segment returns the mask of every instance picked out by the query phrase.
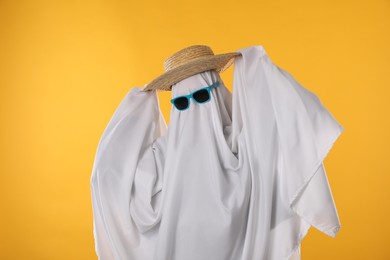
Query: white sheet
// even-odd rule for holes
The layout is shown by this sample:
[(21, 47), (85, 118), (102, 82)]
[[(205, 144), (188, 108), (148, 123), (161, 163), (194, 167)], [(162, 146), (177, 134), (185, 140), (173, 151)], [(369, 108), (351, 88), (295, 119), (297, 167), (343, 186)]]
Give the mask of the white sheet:
[(125, 96), (105, 129), (97, 148), (91, 179), (91, 185), (94, 225), (95, 250), (100, 259), (169, 260), (215, 260), (300, 259), (300, 242), (312, 226), (334, 238), (340, 228), (340, 222), (324, 168), (323, 161), (335, 141), (344, 129), (324, 106), (315, 94), (304, 88), (287, 72), (273, 64), (262, 46), (258, 45), (236, 50), (243, 54), (235, 59), (232, 94), (227, 89), (216, 70), (208, 71), (191, 76), (175, 84), (172, 89), (172, 98), (189, 93), (218, 81), (221, 85), (211, 91), (211, 101), (200, 105), (191, 100), (189, 109), (180, 111), (171, 106), (169, 128), (164, 121), (156, 92), (143, 92), (137, 87), (131, 89)]

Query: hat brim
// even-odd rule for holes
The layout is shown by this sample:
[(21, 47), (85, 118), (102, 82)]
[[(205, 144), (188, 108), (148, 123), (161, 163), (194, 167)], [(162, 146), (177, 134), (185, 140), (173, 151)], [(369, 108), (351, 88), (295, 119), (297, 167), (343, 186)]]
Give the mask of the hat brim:
[(238, 52), (234, 52), (232, 53), (227, 53), (204, 57), (199, 58), (177, 67), (162, 74), (147, 84), (143, 89), (143, 91), (159, 90), (162, 91), (170, 91), (173, 85), (182, 80), (188, 77), (205, 71), (214, 69), (220, 73), (227, 69), (233, 63), (235, 58), (242, 54)]

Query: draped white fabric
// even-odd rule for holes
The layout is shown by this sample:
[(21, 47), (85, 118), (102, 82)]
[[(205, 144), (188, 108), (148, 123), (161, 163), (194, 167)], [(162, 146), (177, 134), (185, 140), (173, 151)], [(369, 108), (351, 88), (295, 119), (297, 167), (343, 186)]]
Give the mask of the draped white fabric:
[(303, 87), (286, 71), (273, 64), (262, 46), (258, 45), (236, 50), (243, 54), (235, 59), (232, 94), (226, 87), (219, 74), (214, 70), (206, 71), (189, 77), (172, 86), (172, 98), (190, 93), (219, 81), (220, 85), (210, 92), (211, 98), (209, 102), (200, 105), (191, 98), (189, 109), (181, 111), (171, 106), (169, 127), (164, 121), (156, 92), (142, 92), (140, 88), (132, 88), (122, 100), (103, 133), (96, 152), (91, 179), (91, 188), (94, 223), (95, 250), (100, 259), (163, 260), (258, 260), (300, 259), (300, 242), (312, 226), (334, 238), (341, 226), (324, 167), (323, 161), (336, 140), (344, 129), (324, 106), (316, 95)]

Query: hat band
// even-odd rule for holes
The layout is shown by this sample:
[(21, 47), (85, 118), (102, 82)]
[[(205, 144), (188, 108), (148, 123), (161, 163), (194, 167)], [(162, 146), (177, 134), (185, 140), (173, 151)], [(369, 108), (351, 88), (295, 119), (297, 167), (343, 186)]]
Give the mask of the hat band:
[(214, 56), (214, 54), (210, 47), (203, 45), (194, 45), (181, 50), (175, 53), (168, 58), (164, 63), (164, 67), (166, 72), (191, 61), (193, 61), (203, 57), (210, 56)]

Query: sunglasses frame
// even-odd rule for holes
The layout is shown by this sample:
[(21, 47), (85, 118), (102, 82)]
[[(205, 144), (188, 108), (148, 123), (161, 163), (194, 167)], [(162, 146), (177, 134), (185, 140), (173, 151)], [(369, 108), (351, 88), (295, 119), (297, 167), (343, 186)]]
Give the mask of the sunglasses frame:
[[(197, 90), (187, 95), (179, 96), (172, 99), (170, 101), (175, 107), (177, 110), (182, 111), (187, 110), (190, 106), (190, 99), (192, 98), (195, 102), (199, 104), (203, 104), (209, 102), (211, 98), (210, 92), (212, 88), (215, 88), (220, 85), (218, 84), (221, 82), (217, 81), (211, 85), (208, 86)], [(199, 91), (203, 91), (201, 90), (207, 90), (209, 97), (209, 99), (208, 100), (203, 102), (198, 102), (195, 98), (194, 100), (193, 95)], [(178, 109), (174, 103), (175, 100), (179, 98), (183, 98), (183, 97), (187, 98), (188, 104), (188, 106), (184, 109)]]

